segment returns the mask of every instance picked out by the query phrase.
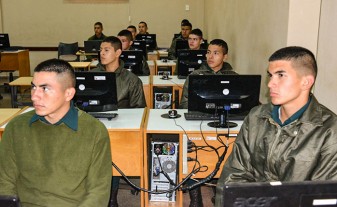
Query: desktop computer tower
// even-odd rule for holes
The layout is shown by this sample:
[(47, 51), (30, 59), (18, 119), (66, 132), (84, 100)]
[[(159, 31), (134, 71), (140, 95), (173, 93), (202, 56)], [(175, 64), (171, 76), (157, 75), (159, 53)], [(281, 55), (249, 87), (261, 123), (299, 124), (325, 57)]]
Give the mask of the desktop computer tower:
[(172, 107), (172, 92), (173, 88), (171, 86), (163, 87), (159, 87), (155, 86), (157, 87), (153, 87), (153, 98), (154, 96), (153, 104), (153, 108), (156, 109), (171, 109)]
[(170, 76), (174, 74), (171, 74), (171, 66), (158, 66), (157, 73), (156, 75), (160, 75), (158, 76), (162, 75), (161, 76), (165, 74), (166, 75)]
[[(149, 162), (150, 172), (149, 176), (150, 176), (149, 182), (150, 190), (155, 192), (162, 191), (168, 191), (174, 189), (174, 188), (178, 182), (178, 162), (179, 140), (179, 136), (170, 134), (167, 135), (163, 134), (154, 135), (151, 139), (149, 149), (151, 149)], [(176, 192), (174, 191), (158, 194), (150, 194), (150, 201), (159, 201), (176, 202)]]

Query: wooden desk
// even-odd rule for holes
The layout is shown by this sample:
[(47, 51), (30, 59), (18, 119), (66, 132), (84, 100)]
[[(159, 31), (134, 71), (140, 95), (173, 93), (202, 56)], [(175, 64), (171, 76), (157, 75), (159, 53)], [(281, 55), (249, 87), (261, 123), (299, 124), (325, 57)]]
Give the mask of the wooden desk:
[(161, 60), (162, 59), (167, 59), (168, 57), (168, 49), (163, 49), (165, 50), (158, 50), (158, 52)]
[(3, 132), (4, 132), (5, 127), (9, 121), (10, 120), (17, 115), (23, 110), (25, 110), (26, 109), (22, 109), (16, 108), (17, 109), (9, 108), (0, 108), (0, 140), (1, 140)]
[(30, 68), (29, 51), (27, 50), (19, 50), (17, 51), (7, 51), (1, 52), (1, 54), (0, 71), (4, 72), (19, 71), (19, 75), (20, 77), (25, 76), (30, 76)]
[(32, 85), (31, 84), (33, 77), (20, 77), (15, 80), (9, 83), (9, 84), (11, 87), (11, 104), (12, 108), (16, 108), (19, 106), (31, 106), (31, 102), (18, 102), (17, 95), (18, 87), (20, 86), (24, 86), (28, 87)]
[(69, 63), (74, 69), (74, 70), (82, 68), (85, 69), (90, 70), (90, 68), (91, 62), (69, 62)]
[(148, 60), (147, 62), (149, 67), (150, 73), (150, 75), (155, 75), (155, 61), (153, 60)]
[[(187, 157), (195, 158), (195, 152), (187, 153), (187, 139), (188, 139), (194, 142), (196, 146), (206, 146), (206, 143), (216, 148), (223, 145), (217, 140), (217, 135), (228, 133), (227, 129), (218, 129), (212, 128), (207, 125), (207, 121), (202, 122), (200, 121), (186, 121), (183, 114), (188, 111), (184, 109), (177, 109), (178, 113), (182, 117), (175, 119), (162, 118), (161, 116), (168, 113), (168, 110), (164, 109), (150, 109), (144, 127), (144, 152), (149, 152), (149, 143), (151, 138), (155, 135), (159, 135), (166, 136), (175, 135), (179, 137), (179, 152), (178, 163), (179, 161), (178, 179), (180, 183), (183, 178), (187, 176), (193, 167), (194, 162), (187, 162)], [(210, 174), (210, 172), (214, 170), (217, 160), (216, 152), (207, 152), (202, 150), (198, 150), (197, 158), (201, 165), (206, 165), (209, 169), (205, 172), (200, 172), (191, 177), (193, 178), (204, 178)], [(238, 126), (230, 129), (228, 140), (223, 134), (219, 137), (224, 143), (229, 142), (229, 148), (224, 161), (215, 177), (219, 177), (225, 161), (228, 157), (232, 150), (236, 135), (238, 133), (243, 121), (237, 121)], [(178, 190), (175, 203), (149, 201), (149, 195), (145, 193), (145, 206), (149, 207), (168, 206), (183, 206), (183, 193)], [(149, 166), (149, 161), (153, 158), (145, 156), (148, 154), (144, 153), (145, 157), (144, 162), (145, 169), (144, 176), (145, 180), (144, 181), (146, 188), (150, 188), (149, 183), (149, 175), (151, 166)], [(223, 146), (218, 152), (221, 154), (224, 150)], [(200, 128), (202, 130), (201, 134)]]
[(143, 89), (147, 107), (150, 107), (151, 103), (151, 80), (150, 76), (139, 76), (139, 77), (141, 80), (143, 84)]
[[(109, 132), (110, 141), (111, 145), (112, 157), (113, 162), (128, 176), (140, 176), (140, 187), (145, 187), (143, 182), (144, 178), (144, 162), (143, 164), (144, 155), (143, 142), (144, 144), (143, 133), (143, 125), (146, 115), (146, 108), (138, 108), (136, 109), (119, 109), (117, 112), (118, 116), (110, 121), (106, 119), (100, 119), (107, 128)], [(141, 191), (141, 206), (144, 207), (144, 193), (145, 192)], [(113, 175), (116, 176), (121, 175), (113, 168)]]
[[(152, 76), (152, 79), (151, 84), (152, 82), (151, 89), (151, 99), (150, 97), (151, 102), (150, 107), (152, 108), (156, 108), (156, 107), (154, 103), (155, 94), (154, 96), (155, 90), (155, 88), (158, 88), (160, 91), (160, 88), (167, 87), (172, 87), (171, 93), (172, 95), (172, 99), (171, 104), (173, 107), (171, 108), (178, 108), (182, 94), (183, 88), (184, 83), (186, 79), (178, 79), (177, 76), (169, 76), (169, 78), (168, 80), (164, 80), (163, 81), (162, 76)], [(176, 92), (177, 90), (178, 94)]]
[[(162, 60), (156, 60), (155, 62), (156, 66), (155, 73), (157, 75), (162, 75), (162, 72), (160, 72), (165, 70), (165, 71), (169, 72), (169, 75), (173, 75), (176, 67), (176, 61), (172, 60), (167, 60), (167, 62), (165, 62)], [(162, 67), (162, 71), (161, 69)], [(169, 69), (166, 69), (167, 68)]]
[(152, 61), (157, 60), (160, 58), (159, 55), (158, 51), (157, 50), (153, 50), (155, 51), (148, 52), (148, 60), (154, 60)]

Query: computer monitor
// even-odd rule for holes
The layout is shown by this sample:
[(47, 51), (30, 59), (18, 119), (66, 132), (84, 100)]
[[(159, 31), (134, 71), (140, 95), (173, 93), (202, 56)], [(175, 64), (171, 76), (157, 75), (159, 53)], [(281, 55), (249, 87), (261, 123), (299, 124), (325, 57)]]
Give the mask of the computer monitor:
[(146, 41), (144, 40), (134, 40), (132, 46), (132, 47), (134, 50), (138, 50), (142, 51), (145, 58), (147, 61), (147, 50)]
[(255, 206), (278, 207), (320, 207), (318, 206), (325, 207), (337, 206), (337, 181), (304, 181), (300, 182), (280, 182), (248, 183), (239, 183), (225, 184), (223, 191), (223, 203), (222, 207), (245, 206)]
[(142, 72), (143, 64), (143, 52), (139, 50), (125, 50), (124, 52), (123, 50), (120, 56), (120, 59), (122, 59), (124, 63), (124, 68), (125, 68), (133, 73), (137, 75), (143, 75), (143, 70)]
[(109, 72), (90, 72), (86, 71), (81, 72), (75, 72), (76, 80), (76, 92), (74, 98), (74, 104), (79, 108), (87, 112), (95, 112), (112, 111), (117, 110), (117, 103), (118, 105), (117, 99), (116, 78), (115, 73)]
[(178, 50), (177, 55), (177, 59), (178, 77), (179, 79), (183, 79), (185, 78), (191, 73), (195, 70), (200, 68), (200, 65), (205, 62), (206, 62), (206, 56), (207, 50), (203, 49), (199, 50), (195, 50), (185, 49), (183, 50)]
[(189, 75), (188, 106), (188, 112), (199, 112), (218, 115), (219, 120), (208, 123), (209, 127), (219, 127), (224, 128), (237, 126), (236, 124), (228, 121), (232, 118), (236, 120), (240, 117), (244, 118), (254, 106), (259, 105), (259, 100), (261, 80), (261, 75)]
[(136, 40), (145, 40), (147, 48), (147, 50), (152, 51), (157, 49), (156, 34), (139, 34), (137, 35), (136, 36)]
[(189, 45), (187, 40), (181, 39), (176, 39), (176, 55), (178, 52), (178, 50), (185, 49), (189, 49)]
[(102, 41), (100, 40), (86, 40), (88, 41), (84, 41), (84, 49), (85, 53), (96, 53), (100, 51), (100, 46)]
[(19, 198), (17, 196), (1, 195), (0, 196), (0, 207), (18, 207), (22, 206), (20, 204)]
[(5, 49), (10, 47), (9, 36), (8, 34), (0, 34), (0, 50)]

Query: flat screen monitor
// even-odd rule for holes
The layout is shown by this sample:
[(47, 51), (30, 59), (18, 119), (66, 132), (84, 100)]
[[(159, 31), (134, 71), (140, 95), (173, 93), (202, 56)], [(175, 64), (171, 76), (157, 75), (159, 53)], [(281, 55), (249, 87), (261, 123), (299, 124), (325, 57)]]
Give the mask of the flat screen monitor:
[(238, 120), (234, 116), (242, 117), (246, 116), (253, 107), (259, 105), (259, 100), (261, 80), (261, 75), (189, 75), (188, 106), (188, 112), (198, 112), (210, 114), (213, 114), (219, 117), (219, 120), (208, 123), (209, 126), (214, 127), (220, 127), (224, 128), (237, 126), (237, 125), (228, 121), (232, 118)]
[(176, 39), (176, 55), (178, 52), (178, 50), (185, 49), (189, 49), (189, 45), (187, 40), (181, 39)]
[(223, 203), (222, 207), (249, 206), (283, 207), (328, 207), (337, 206), (337, 181), (304, 181), (302, 182), (276, 182), (268, 183), (270, 182), (258, 183), (240, 183), (226, 184), (223, 189)]
[(76, 80), (76, 92), (74, 98), (74, 104), (79, 108), (87, 112), (95, 112), (112, 111), (117, 110), (117, 103), (118, 105), (117, 99), (116, 78), (115, 73), (109, 72), (90, 72), (84, 71), (86, 72), (75, 72)]
[(22, 206), (20, 204), (19, 198), (16, 196), (0, 195), (0, 207), (18, 207)]
[(5, 49), (10, 47), (9, 36), (8, 34), (0, 34), (0, 50)]
[(88, 41), (84, 41), (84, 49), (85, 53), (98, 53), (100, 50), (100, 46), (102, 41), (100, 40), (86, 40)]
[(205, 62), (206, 62), (206, 56), (207, 50), (202, 49), (200, 50), (193, 50), (186, 49), (182, 50), (178, 50), (177, 54), (178, 76), (179, 79), (183, 79), (185, 78), (191, 73), (195, 70), (200, 68), (200, 65)]
[(138, 50), (125, 50), (124, 52), (123, 50), (120, 56), (120, 59), (122, 59), (124, 63), (124, 68), (125, 68), (133, 73), (137, 75), (143, 75), (143, 70), (142, 72), (143, 64), (143, 52)]
[(145, 40), (147, 48), (147, 50), (152, 51), (157, 49), (156, 34), (139, 34), (137, 35), (136, 36), (136, 40)]
[(138, 50), (142, 51), (145, 58), (147, 61), (147, 48), (145, 40), (134, 40), (132, 46), (132, 47), (134, 50)]

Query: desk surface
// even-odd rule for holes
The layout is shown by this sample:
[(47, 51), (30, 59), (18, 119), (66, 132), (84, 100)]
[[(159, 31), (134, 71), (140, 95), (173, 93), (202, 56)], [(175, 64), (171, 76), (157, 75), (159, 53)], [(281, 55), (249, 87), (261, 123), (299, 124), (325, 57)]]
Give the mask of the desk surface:
[[(174, 119), (166, 118), (162, 118), (161, 115), (168, 113), (169, 109), (149, 109), (148, 122), (146, 127), (147, 133), (161, 132), (162, 133), (176, 133), (183, 132), (183, 128), (187, 132), (196, 132), (196, 133), (200, 132), (200, 128), (203, 132), (214, 133), (227, 133), (228, 128), (216, 129), (208, 126), (207, 123), (211, 121), (187, 121), (184, 117), (184, 113), (186, 113), (188, 109), (177, 109), (178, 114), (182, 117)], [(230, 129), (230, 133), (238, 133), (242, 125), (243, 121), (235, 121), (239, 126)], [(201, 123), (201, 128), (199, 127)]]
[(12, 118), (18, 114), (19, 114), (22, 109), (18, 108), (0, 108), (0, 128), (4, 129), (3, 128), (7, 125), (5, 124)]
[(152, 84), (158, 86), (165, 86), (170, 85), (168, 86), (177, 85), (181, 87), (184, 85), (186, 79), (178, 79), (178, 77), (176, 76), (169, 76), (169, 79), (167, 80), (162, 79), (162, 76), (158, 75), (154, 76), (152, 76)]
[(162, 60), (155, 60), (156, 65), (159, 66), (176, 66), (176, 61), (174, 60), (168, 60), (165, 62)]
[(33, 77), (20, 77), (18, 78), (8, 84), (11, 86), (30, 86), (32, 81)]
[(70, 65), (74, 68), (88, 68), (90, 66), (91, 62), (69, 62)]

